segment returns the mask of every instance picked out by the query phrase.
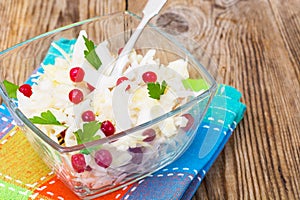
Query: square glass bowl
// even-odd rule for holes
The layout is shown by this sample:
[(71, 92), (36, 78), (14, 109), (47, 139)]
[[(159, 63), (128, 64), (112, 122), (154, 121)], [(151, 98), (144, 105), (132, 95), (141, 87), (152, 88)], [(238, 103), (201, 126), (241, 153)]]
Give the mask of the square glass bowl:
[[(109, 193), (143, 178), (171, 163), (185, 151), (192, 142), (198, 127), (216, 91), (217, 85), (214, 79), (206, 69), (215, 67), (209, 58), (205, 57), (204, 53), (199, 50), (197, 44), (186, 38), (180, 42), (155, 26), (148, 25), (142, 33), (134, 47), (136, 53), (146, 57), (150, 50), (155, 50), (154, 60), (158, 60), (165, 71), (157, 71), (158, 80), (164, 80), (171, 85), (171, 75), (174, 71), (167, 69), (169, 63), (180, 59), (187, 63), (187, 68), (191, 82), (187, 81), (185, 87), (190, 93), (183, 98), (180, 94), (175, 92), (171, 93), (179, 103), (170, 110), (164, 110), (164, 106), (159, 106), (157, 114), (150, 120), (139, 123), (132, 122), (132, 127), (120, 128), (112, 135), (104, 136), (99, 135), (92, 140), (78, 143), (73, 145), (64, 143), (64, 137), (63, 130), (56, 138), (51, 137), (48, 129), (41, 128), (42, 125), (34, 124), (18, 105), (18, 99), (9, 97), (8, 92), (2, 83), (0, 92), (3, 101), (10, 111), (18, 126), (22, 128), (29, 141), (44, 161), (71, 190), (81, 198), (89, 199)], [(85, 30), (89, 38), (96, 44), (106, 44), (114, 59), (113, 64), (118, 58), (118, 52), (126, 43), (132, 33), (140, 22), (140, 18), (129, 12), (122, 12), (105, 16), (97, 17), (63, 27), (36, 37), (5, 50), (0, 53), (1, 81), (7, 80), (21, 86), (25, 82), (33, 86), (44, 71), (44, 67), (55, 65), (57, 58), (63, 59), (70, 58), (77, 38), (81, 30)], [(124, 108), (132, 99), (121, 99), (113, 95), (111, 107), (119, 118), (131, 116)], [(130, 72), (129, 77), (136, 80), (139, 75), (138, 69), (151, 71), (153, 66), (149, 63)], [(155, 111), (156, 107), (152, 105), (147, 105), (147, 101), (143, 102), (148, 97), (143, 94), (139, 103), (141, 108)], [(51, 89), (45, 92), (53, 98), (61, 98), (65, 94)], [(40, 102), (36, 102), (37, 109), (48, 97), (41, 95)], [(74, 115), (82, 115), (80, 111), (74, 106)], [(91, 130), (94, 126), (85, 126), (85, 133)], [(177, 77), (185, 79), (184, 75), (177, 73)], [(91, 98), (97, 101), (97, 94)], [(169, 129), (170, 121), (173, 126)], [(138, 92), (137, 87), (133, 93)], [(48, 110), (40, 110), (45, 113)]]

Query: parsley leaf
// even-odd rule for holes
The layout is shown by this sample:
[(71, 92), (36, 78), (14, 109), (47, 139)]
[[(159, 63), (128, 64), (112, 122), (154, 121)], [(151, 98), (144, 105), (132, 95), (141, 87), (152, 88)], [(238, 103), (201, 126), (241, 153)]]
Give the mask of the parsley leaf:
[(32, 117), (34, 118), (29, 118), (29, 120), (33, 123), (37, 124), (54, 125), (62, 125), (56, 118), (50, 110), (45, 111), (47, 112), (43, 112), (41, 113), (41, 117), (37, 116)]
[(4, 87), (5, 86), (7, 93), (10, 98), (17, 98), (17, 91), (19, 88), (19, 86), (14, 84), (15, 83), (12, 83), (6, 80), (4, 80), (3, 83)]
[(151, 97), (151, 98), (159, 100), (161, 95), (163, 95), (166, 89), (167, 85), (166, 81), (163, 81), (162, 84), (158, 83), (159, 82), (153, 83), (154, 82), (147, 83), (147, 86), (149, 97)]
[[(91, 121), (93, 122), (90, 122), (83, 124), (83, 129), (80, 129), (75, 132), (74, 133), (75, 136), (78, 144), (82, 144), (86, 142), (88, 142), (102, 138), (98, 135), (95, 135), (96, 132), (100, 129), (101, 123), (96, 121)], [(80, 152), (87, 155), (91, 153), (90, 152), (94, 151), (100, 148), (99, 146), (95, 146), (95, 147), (88, 148), (80, 150)]]
[(203, 79), (193, 79), (187, 78), (189, 79), (182, 80), (182, 82), (185, 88), (187, 89), (191, 89), (192, 91), (199, 92), (201, 90), (205, 90), (209, 88), (208, 83)]
[(100, 129), (101, 123), (96, 121), (91, 121), (93, 122), (90, 122), (83, 124), (83, 128), (76, 131), (74, 134), (76, 137), (77, 143), (80, 144), (81, 144), (95, 140), (100, 139), (100, 136), (94, 134)]
[(102, 63), (100, 59), (96, 53), (95, 48), (95, 46), (92, 40), (90, 40), (84, 36), (83, 36), (87, 50), (84, 51), (84, 53), (85, 57), (90, 64), (97, 70), (99, 69), (102, 64)]

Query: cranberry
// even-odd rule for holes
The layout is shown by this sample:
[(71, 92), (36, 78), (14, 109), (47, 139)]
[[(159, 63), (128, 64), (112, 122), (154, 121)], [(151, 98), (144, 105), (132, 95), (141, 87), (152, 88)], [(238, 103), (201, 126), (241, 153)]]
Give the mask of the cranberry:
[(80, 173), (84, 172), (85, 168), (86, 168), (86, 164), (85, 159), (83, 154), (74, 154), (76, 155), (72, 155), (71, 158), (71, 163), (73, 168), (76, 172)]
[(19, 91), (25, 95), (23, 96), (30, 97), (32, 94), (32, 89), (30, 85), (28, 84), (24, 84), (19, 87)]
[(79, 82), (83, 81), (83, 80), (85, 73), (83, 69), (79, 67), (75, 67), (71, 69), (70, 72), (70, 79), (74, 82)]
[[(124, 77), (120, 77), (117, 81), (116, 85), (118, 86), (120, 84), (124, 81), (129, 80), (127, 77), (123, 76)], [(126, 88), (126, 91), (130, 89), (130, 85), (129, 84)]]
[(85, 171), (92, 171), (92, 170), (91, 166), (87, 165), (85, 169)]
[(94, 89), (95, 91), (95, 87), (94, 87), (88, 83), (87, 84), (88, 89), (92, 92)]
[(156, 136), (156, 134), (155, 130), (150, 128), (150, 129), (145, 130), (142, 134), (144, 136), (148, 136), (142, 141), (146, 142), (150, 142), (154, 140)]
[(72, 103), (76, 104), (80, 103), (83, 99), (83, 94), (81, 90), (77, 89), (74, 89), (70, 91), (69, 95), (69, 99)]
[(95, 161), (97, 164), (98, 165), (105, 168), (109, 167), (112, 162), (112, 157), (111, 153), (107, 150), (103, 149), (101, 149), (97, 151), (94, 156)]
[(107, 121), (103, 121), (101, 124), (101, 127), (100, 127), (102, 131), (106, 136), (107, 137), (114, 134), (115, 132), (115, 128), (113, 124), (108, 120), (105, 120)]
[(194, 123), (194, 119), (192, 115), (187, 113), (188, 114), (184, 114), (181, 116), (184, 116), (188, 121), (185, 127), (182, 127), (183, 130), (187, 132), (192, 126)]
[(140, 164), (142, 162), (143, 158), (143, 152), (142, 147), (137, 147), (133, 148), (129, 148), (128, 150), (130, 153), (132, 157), (131, 162), (135, 164)]
[(157, 77), (156, 73), (152, 72), (153, 71), (147, 71), (149, 72), (145, 72), (142, 76), (143, 81), (146, 83), (152, 82), (156, 82), (157, 81)]
[(92, 111), (88, 110), (88, 111), (83, 112), (81, 116), (83, 121), (86, 122), (96, 121), (95, 120), (95, 115)]
[(123, 49), (123, 47), (121, 47), (118, 51), (118, 55), (120, 55)]

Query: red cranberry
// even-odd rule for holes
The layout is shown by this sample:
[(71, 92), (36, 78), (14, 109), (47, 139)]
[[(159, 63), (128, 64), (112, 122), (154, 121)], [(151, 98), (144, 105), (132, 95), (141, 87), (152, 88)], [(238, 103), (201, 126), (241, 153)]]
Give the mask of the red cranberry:
[(106, 136), (107, 137), (114, 134), (115, 132), (115, 128), (113, 124), (108, 120), (105, 120), (107, 121), (103, 121), (101, 124), (101, 127), (100, 127), (102, 131)]
[(74, 89), (70, 91), (69, 95), (69, 99), (72, 103), (76, 104), (80, 103), (83, 99), (83, 94), (81, 90), (77, 89)]
[(23, 96), (30, 97), (32, 94), (32, 89), (30, 85), (28, 84), (24, 84), (19, 87), (19, 91), (25, 95)]
[(152, 82), (156, 82), (157, 81), (157, 77), (156, 73), (152, 72), (153, 71), (147, 71), (149, 72), (145, 72), (142, 76), (143, 81), (146, 83)]
[(92, 111), (88, 110), (88, 111), (83, 112), (81, 116), (83, 121), (86, 122), (96, 121), (95, 120), (95, 115)]
[(142, 141), (146, 142), (150, 142), (154, 140), (156, 136), (156, 133), (154, 129), (151, 128), (146, 130), (141, 134), (144, 136), (148, 136)]
[(112, 162), (112, 157), (111, 153), (107, 150), (103, 149), (101, 149), (97, 151), (94, 156), (95, 161), (97, 164), (98, 165), (105, 168), (109, 167)]
[(88, 89), (92, 92), (94, 89), (95, 91), (95, 87), (94, 87), (88, 83), (87, 84)]
[(118, 51), (118, 55), (120, 55), (123, 49), (123, 47), (121, 47)]
[(187, 132), (192, 126), (194, 123), (194, 119), (192, 115), (187, 113), (188, 114), (184, 114), (181, 116), (184, 116), (188, 121), (185, 127), (182, 127), (183, 130)]
[(85, 73), (83, 69), (79, 67), (75, 67), (71, 69), (70, 72), (70, 79), (74, 82), (79, 82), (83, 81), (83, 80)]
[[(124, 81), (129, 80), (127, 77), (123, 76), (124, 77), (120, 77), (117, 81), (116, 85), (118, 86), (120, 84)], [(129, 84), (126, 88), (126, 91), (130, 89), (130, 85)]]
[(84, 172), (85, 168), (86, 168), (86, 164), (85, 159), (83, 154), (74, 154), (76, 155), (72, 155), (71, 158), (71, 163), (73, 168), (76, 172), (80, 173)]

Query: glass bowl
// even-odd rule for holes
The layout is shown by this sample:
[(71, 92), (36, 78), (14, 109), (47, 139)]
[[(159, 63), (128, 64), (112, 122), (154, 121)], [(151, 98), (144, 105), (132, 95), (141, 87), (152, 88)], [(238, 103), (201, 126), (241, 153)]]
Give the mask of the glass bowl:
[[(148, 25), (142, 33), (134, 47), (134, 51), (124, 55), (131, 59), (135, 58), (131, 65), (127, 66), (125, 75), (130, 79), (107, 91), (114, 92), (110, 98), (102, 98), (96, 93), (109, 79), (101, 78), (98, 73), (94, 77), (92, 70), (89, 76), (98, 78), (91, 87), (84, 80), (79, 83), (67, 81), (70, 71), (66, 70), (60, 75), (51, 74), (61, 81), (54, 80), (57, 88), (53, 89), (47, 84), (36, 84), (46, 70), (60, 63), (64, 67), (70, 69), (66, 60), (73, 59), (72, 54), (76, 40), (81, 30), (85, 30), (91, 40), (98, 46), (105, 45), (112, 59), (106, 62), (102, 72), (107, 73), (118, 59), (118, 52), (125, 44), (141, 19), (129, 11), (90, 19), (57, 29), (21, 43), (0, 53), (1, 77), (2, 81), (7, 80), (21, 86), (24, 82), (36, 88), (44, 88), (44, 93), (39, 94), (34, 100), (26, 97), (19, 98), (21, 94), (18, 89), (18, 98), (12, 98), (5, 84), (1, 84), (1, 93), (2, 99), (10, 111), (17, 125), (22, 128), (29, 141), (44, 161), (71, 190), (81, 198), (89, 199), (109, 193), (143, 178), (171, 163), (183, 153), (193, 141), (199, 125), (216, 91), (217, 85), (214, 79), (207, 70), (214, 67), (211, 61), (199, 48), (197, 44), (186, 38), (174, 38), (153, 25)], [(40, 117), (50, 118), (47, 110), (41, 110), (51, 97), (56, 103), (56, 112), (60, 106), (72, 105), (72, 102), (65, 102), (66, 96), (64, 81), (75, 87), (86, 87), (84, 95), (90, 95), (90, 101), (95, 102), (109, 101), (110, 107), (102, 113), (111, 112), (113, 116), (110, 120), (116, 130), (111, 134), (106, 134), (102, 126), (105, 120), (101, 118), (101, 114), (96, 114), (96, 118), (88, 122), (78, 122), (78, 116), (82, 116), (83, 108), (77, 105), (71, 106), (68, 116), (72, 114), (73, 124), (60, 124), (58, 128), (53, 125), (43, 125), (32, 121), (33, 116), (29, 116), (29, 110), (41, 108), (40, 113), (45, 112)], [(157, 76), (152, 86), (156, 83), (163, 89), (163, 79), (167, 83), (160, 100), (155, 99), (150, 101), (145, 89), (148, 85), (146, 80), (144, 84), (138, 85), (131, 84), (130, 80), (141, 80), (143, 73), (154, 70)], [(177, 68), (168, 68), (170, 63), (180, 60), (180, 64), (186, 65), (188, 77)], [(78, 131), (68, 133), (72, 126), (78, 127)], [(94, 139), (86, 139), (84, 134), (92, 134)], [(136, 112), (142, 112), (140, 120), (135, 117)], [(168, 106), (169, 101), (175, 101), (176, 105)], [(178, 88), (184, 88), (186, 93), (183, 95)], [(141, 59), (150, 57), (147, 62), (142, 63)], [(50, 108), (51, 114), (56, 115), (55, 109)], [(139, 66), (135, 68), (133, 62), (139, 62)], [(92, 133), (96, 126), (98, 134)], [(155, 65), (154, 61), (159, 63), (159, 67)], [(164, 104), (157, 104), (158, 100)], [(151, 53), (155, 52), (154, 59)], [(116, 91), (122, 92), (120, 96)], [(129, 105), (134, 107), (129, 110)], [(95, 88), (96, 92), (90, 92)]]

